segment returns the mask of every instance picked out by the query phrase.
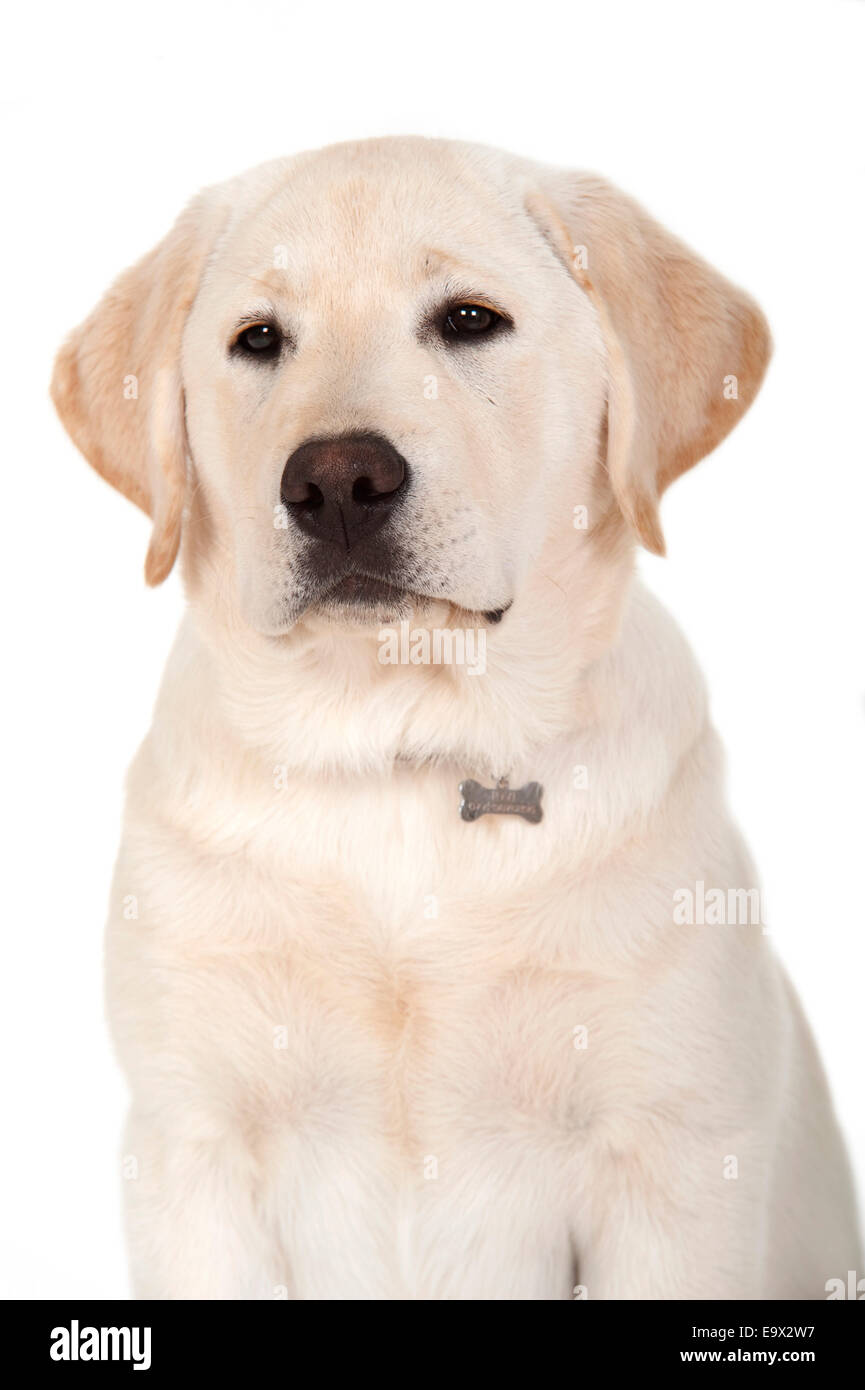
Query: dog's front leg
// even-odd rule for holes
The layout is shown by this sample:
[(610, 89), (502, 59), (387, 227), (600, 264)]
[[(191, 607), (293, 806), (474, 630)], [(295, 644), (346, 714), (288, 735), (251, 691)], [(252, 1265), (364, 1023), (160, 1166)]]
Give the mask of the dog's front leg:
[(594, 1300), (748, 1300), (767, 1296), (762, 1286), (765, 1243), (765, 1168), (760, 1137), (739, 1134), (735, 1142), (720, 1137), (699, 1143), (672, 1136), (666, 1146), (607, 1153), (598, 1168), (588, 1214), (577, 1233), (579, 1296)]
[(134, 1296), (139, 1298), (235, 1300), (290, 1297), (288, 1281), (276, 1239), (269, 1235), (261, 1202), (259, 1176), (254, 1156), (241, 1137), (188, 1123), (177, 1127), (133, 1110), (126, 1132), (124, 1160), (125, 1202)]

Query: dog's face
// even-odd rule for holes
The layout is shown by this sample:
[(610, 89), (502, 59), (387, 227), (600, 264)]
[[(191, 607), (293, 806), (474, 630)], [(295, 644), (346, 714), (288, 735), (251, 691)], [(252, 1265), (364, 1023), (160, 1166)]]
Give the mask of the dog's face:
[(592, 308), (527, 212), (493, 196), (488, 187), (441, 153), (399, 160), (339, 151), (294, 170), (268, 204), (249, 213), (220, 244), (200, 289), (184, 336), (183, 375), (191, 455), (222, 534), (235, 555), (244, 613), (252, 624), (280, 632), (310, 607), (345, 617), (376, 616), (418, 598), (442, 599), (477, 612), (498, 612), (510, 605), (522, 573), (542, 542), (554, 497), (570, 469), (567, 491), (576, 500), (586, 494), (574, 465), (591, 451), (603, 405), (603, 348)]
[(186, 512), (187, 578), (213, 603), (231, 601), (247, 625), (266, 634), (282, 634), (299, 622), (375, 623), (441, 602), (495, 620), (511, 605), (554, 534), (574, 545), (574, 508), (586, 508), (585, 543), (628, 530), (656, 550), (662, 546), (655, 507), (663, 487), (723, 437), (757, 390), (769, 350), (765, 324), (752, 304), (607, 185), (466, 146), (412, 139), (349, 145), (271, 165), (199, 197), (161, 246), (122, 280), (59, 356), (54, 397), (72, 435), (99, 470), (155, 518), (147, 578), (156, 583), (171, 567)]

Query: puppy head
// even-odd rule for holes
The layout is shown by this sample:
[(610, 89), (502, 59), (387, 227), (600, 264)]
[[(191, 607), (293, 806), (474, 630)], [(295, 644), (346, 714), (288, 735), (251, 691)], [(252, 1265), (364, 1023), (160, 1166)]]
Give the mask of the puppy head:
[[(657, 503), (666, 485), (715, 446), (743, 413), (758, 388), (770, 352), (766, 325), (754, 304), (602, 180), (544, 168), (490, 151), (448, 142), (399, 139), (348, 145), (272, 164), (198, 197), (160, 246), (120, 280), (59, 354), (53, 385), (55, 404), (70, 434), (95, 468), (154, 519), (146, 579), (158, 584), (171, 569), (183, 532), (187, 581), (198, 602), (229, 608), (255, 631), (279, 635), (301, 622), (374, 623), (440, 604), (495, 616), (509, 607), (548, 548), (629, 535), (659, 553), (663, 548)], [(577, 506), (586, 507), (585, 537), (572, 529)]]

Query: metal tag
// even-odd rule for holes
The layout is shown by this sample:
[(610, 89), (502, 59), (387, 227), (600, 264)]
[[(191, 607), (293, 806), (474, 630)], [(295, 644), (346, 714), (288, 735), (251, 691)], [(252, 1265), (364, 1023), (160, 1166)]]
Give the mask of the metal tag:
[(540, 804), (544, 787), (538, 782), (531, 782), (518, 789), (510, 789), (507, 779), (502, 778), (496, 787), (488, 788), (472, 779), (461, 782), (459, 788), (461, 799), (459, 809), (461, 818), (465, 821), (475, 821), (485, 814), (519, 815), (534, 825), (542, 820), (543, 812)]

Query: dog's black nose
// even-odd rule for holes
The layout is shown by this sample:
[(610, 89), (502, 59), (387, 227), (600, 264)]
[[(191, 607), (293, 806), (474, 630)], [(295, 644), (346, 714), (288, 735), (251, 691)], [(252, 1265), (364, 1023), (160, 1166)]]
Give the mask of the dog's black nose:
[(292, 453), (285, 466), (281, 483), (281, 498), (288, 512), (306, 534), (351, 550), (355, 544), (378, 529), (388, 517), (406, 482), (407, 471), (405, 460), (385, 438), (372, 432), (309, 440)]

